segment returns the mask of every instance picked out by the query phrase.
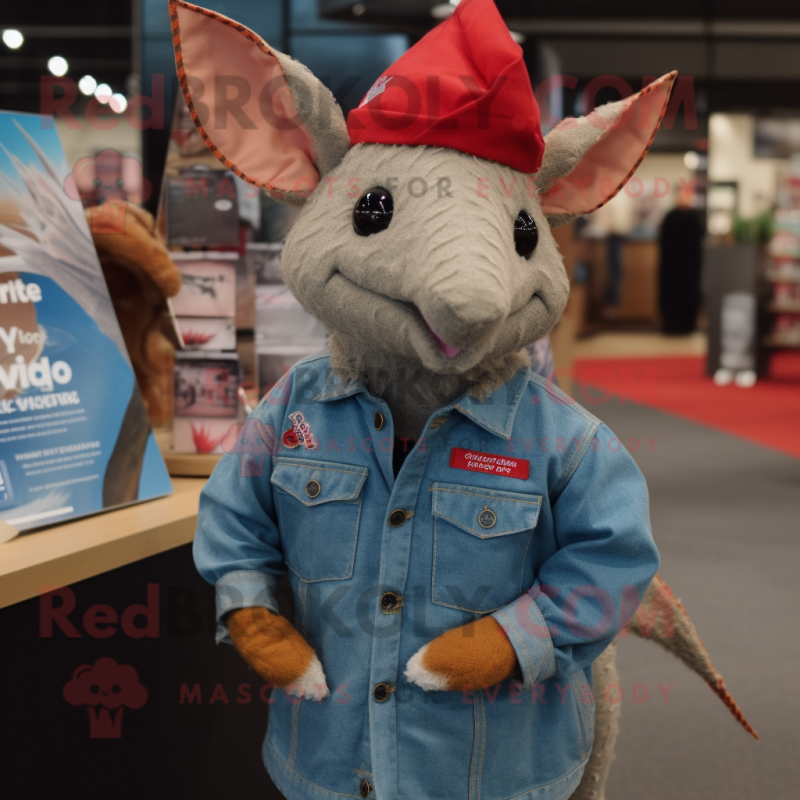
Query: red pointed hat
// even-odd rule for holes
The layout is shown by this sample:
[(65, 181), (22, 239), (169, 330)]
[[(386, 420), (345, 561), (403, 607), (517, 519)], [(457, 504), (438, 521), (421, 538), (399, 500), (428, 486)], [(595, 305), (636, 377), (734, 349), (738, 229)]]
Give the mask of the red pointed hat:
[(462, 0), (451, 17), (433, 29), (383, 73), (357, 107), (348, 114), (347, 124), (352, 144), (371, 143), (442, 146), (501, 163), (527, 173), (534, 173), (540, 168), (544, 149), (539, 110), (520, 48), (513, 40), (493, 0)]

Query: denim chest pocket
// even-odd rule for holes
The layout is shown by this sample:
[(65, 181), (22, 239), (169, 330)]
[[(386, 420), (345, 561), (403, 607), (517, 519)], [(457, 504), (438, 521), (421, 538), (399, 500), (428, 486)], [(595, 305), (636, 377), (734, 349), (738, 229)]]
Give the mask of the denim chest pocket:
[(434, 551), (433, 558), (432, 599), (434, 603), (473, 613), (487, 613), (498, 610), (522, 595), (522, 583), (526, 558), (541, 507), (542, 496), (478, 488), (455, 484), (433, 483), (431, 490), (433, 497)]
[(362, 491), (368, 472), (367, 468), (306, 459), (277, 458), (271, 477), (275, 497), (285, 561), (288, 567), (306, 582), (349, 579), (353, 573), (362, 498)]

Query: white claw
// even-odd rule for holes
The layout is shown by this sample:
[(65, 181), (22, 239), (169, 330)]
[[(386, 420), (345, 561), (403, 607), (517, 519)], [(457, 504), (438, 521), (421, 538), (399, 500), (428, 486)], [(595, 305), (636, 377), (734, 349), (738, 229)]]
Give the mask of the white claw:
[(330, 692), (327, 686), (325, 675), (321, 664), (315, 653), (310, 663), (306, 670), (297, 680), (287, 687), (287, 693), (293, 697), (319, 701), (330, 696)]
[(424, 657), (428, 646), (426, 643), (417, 653), (412, 656), (407, 665), (405, 672), (407, 678), (410, 682), (419, 686), (426, 691), (446, 691), (448, 688), (448, 680), (446, 676), (432, 671), (426, 668), (423, 664)]

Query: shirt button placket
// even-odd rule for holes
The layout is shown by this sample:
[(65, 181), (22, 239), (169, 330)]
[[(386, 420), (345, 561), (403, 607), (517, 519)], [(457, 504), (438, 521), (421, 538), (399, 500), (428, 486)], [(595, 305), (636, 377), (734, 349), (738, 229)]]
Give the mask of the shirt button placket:
[[(415, 447), (407, 456), (402, 472), (394, 481), (385, 513), (381, 542), (381, 559), (378, 580), (380, 586), (385, 587), (375, 607), (375, 625), (382, 633), (373, 640), (370, 675), (369, 704), (371, 764), (374, 779), (373, 784), (381, 787), (379, 791), (389, 797), (397, 796), (398, 754), (398, 733), (396, 725), (395, 685), (402, 680), (403, 665), (400, 660), (400, 646), (403, 633), (402, 619), (403, 595), (407, 585), (415, 509), (430, 449), (425, 447)], [(391, 427), (389, 418), (384, 421), (386, 430)]]

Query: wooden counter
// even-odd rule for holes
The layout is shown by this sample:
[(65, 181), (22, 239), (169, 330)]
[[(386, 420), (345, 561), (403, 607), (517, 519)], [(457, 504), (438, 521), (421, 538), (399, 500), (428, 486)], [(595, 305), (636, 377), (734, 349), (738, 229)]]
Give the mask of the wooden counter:
[[(622, 276), (616, 320), (620, 322), (634, 322), (655, 325), (658, 318), (658, 274), (660, 253), (658, 242), (647, 240), (625, 240), (622, 251)], [(589, 321), (607, 328), (609, 323), (603, 319), (608, 272), (607, 244), (605, 239), (585, 239), (584, 258), (589, 267), (589, 302), (588, 315)]]
[(172, 478), (174, 494), (160, 499), (145, 502), (126, 508), (96, 515), (31, 533), (24, 533), (0, 546), (0, 609), (39, 595), (45, 587), (51, 588), (69, 585), (190, 542), (194, 538), (200, 492), (206, 481), (198, 478)]

